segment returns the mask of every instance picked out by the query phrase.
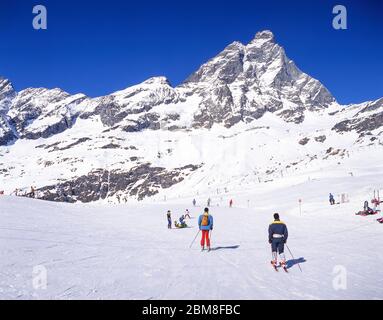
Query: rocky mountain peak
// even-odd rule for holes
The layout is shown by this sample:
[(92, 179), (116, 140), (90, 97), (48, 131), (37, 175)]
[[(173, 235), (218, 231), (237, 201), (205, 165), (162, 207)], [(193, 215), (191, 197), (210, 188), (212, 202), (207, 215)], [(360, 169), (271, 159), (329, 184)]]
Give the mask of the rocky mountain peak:
[(242, 43), (238, 42), (234, 42), (229, 45), (215, 57), (210, 60), (206, 63), (201, 66), (198, 70), (187, 78), (184, 83), (216, 82), (217, 81), (227, 83), (232, 83), (243, 70), (243, 60), (245, 47)]
[(265, 30), (263, 31), (257, 32), (254, 38), (249, 44), (252, 45), (256, 44), (261, 45), (262, 45), (266, 43), (275, 43), (275, 37), (273, 33), (269, 30)]
[(257, 40), (261, 39), (266, 40), (274, 41), (274, 37), (275, 39), (273, 32), (269, 30), (264, 30), (256, 33), (255, 38)]
[(11, 100), (15, 97), (16, 93), (11, 82), (7, 79), (2, 77), (0, 77), (0, 112), (7, 112), (10, 106)]
[(164, 85), (171, 86), (171, 84), (169, 80), (166, 77), (162, 76), (158, 76), (156, 77), (152, 77), (143, 82), (142, 84), (146, 84), (151, 85), (155, 84), (160, 85)]

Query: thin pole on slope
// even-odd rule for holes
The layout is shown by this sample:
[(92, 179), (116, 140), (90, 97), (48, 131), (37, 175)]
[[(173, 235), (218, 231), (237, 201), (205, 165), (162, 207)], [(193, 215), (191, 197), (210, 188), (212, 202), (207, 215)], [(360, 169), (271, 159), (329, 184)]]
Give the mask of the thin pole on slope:
[[(289, 252), (293, 259), (294, 261), (295, 259), (290, 249), (286, 243), (286, 246)], [(301, 267), (298, 261), (298, 265), (301, 272), (303, 272)]]
[(191, 248), (198, 236), (200, 232), (200, 229), (191, 243), (189, 247), (190, 248)]
[(299, 204), (300, 216), (302, 216), (302, 199), (299, 199)]

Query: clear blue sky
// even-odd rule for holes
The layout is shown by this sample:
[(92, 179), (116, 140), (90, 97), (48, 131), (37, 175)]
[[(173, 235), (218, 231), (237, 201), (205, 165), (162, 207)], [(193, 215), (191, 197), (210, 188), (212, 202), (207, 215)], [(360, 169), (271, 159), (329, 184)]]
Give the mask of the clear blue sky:
[[(262, 1), (252, 0), (219, 1), (215, 0), (172, 1), (168, 0), (122, 1), (113, 0), (101, 1), (64, 0), (58, 1), (0, 0), (0, 75), (10, 79), (18, 91), (27, 87), (59, 87), (71, 93), (81, 92), (93, 97), (103, 95), (143, 81), (152, 76), (164, 75), (176, 86), (201, 65), (233, 41), (249, 42), (259, 30), (269, 29), (273, 31), (278, 42), (285, 47), (287, 54), (302, 70), (320, 80), (341, 103), (355, 103), (383, 97), (383, 0), (341, 0), (337, 1), (323, 0), (298, 1), (266, 0)], [(32, 27), (32, 6), (42, 4), (48, 8), (48, 31), (35, 31)], [(338, 31), (332, 28), (332, 8), (337, 4), (344, 4), (348, 10), (348, 30)]]

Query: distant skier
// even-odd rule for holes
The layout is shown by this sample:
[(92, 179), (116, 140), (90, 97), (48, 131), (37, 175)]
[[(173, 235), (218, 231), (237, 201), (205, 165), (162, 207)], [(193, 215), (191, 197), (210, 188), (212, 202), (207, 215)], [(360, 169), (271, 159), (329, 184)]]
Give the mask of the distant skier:
[(29, 195), (31, 198), (35, 198), (35, 187), (31, 186), (31, 190)]
[(280, 222), (280, 217), (278, 213), (274, 213), (274, 221), (269, 227), (269, 243), (271, 243), (273, 260), (271, 262), (274, 268), (278, 268), (277, 262), (278, 252), (280, 257), (280, 266), (287, 270), (285, 254), (284, 253), (284, 245), (286, 244), (288, 237), (288, 230), (286, 225), (281, 221)]
[(367, 214), (370, 210), (370, 209), (368, 201), (366, 200), (364, 203), (364, 210)]
[(185, 215), (185, 220), (187, 218), (191, 219), (190, 213), (188, 209), (186, 209), (185, 213), (184, 217)]
[(209, 252), (211, 250), (211, 246), (209, 234), (212, 229), (213, 231), (213, 216), (209, 214), (209, 208), (205, 208), (204, 213), (200, 216), (198, 221), (199, 229), (202, 231), (201, 246), (202, 251), (205, 250), (205, 242)]
[(335, 201), (334, 197), (330, 192), (329, 199), (330, 205), (335, 205)]
[(194, 208), (196, 205), (196, 199), (193, 199), (193, 203), (192, 201)]
[(373, 210), (376, 211), (380, 211), (379, 209), (381, 201), (379, 200), (381, 199), (377, 199), (375, 198), (371, 200), (371, 202), (374, 206)]
[(231, 199), (229, 203), (230, 208), (232, 208), (233, 204), (233, 199)]
[(212, 199), (208, 198), (207, 203), (207, 207), (210, 207), (211, 205), (211, 200)]
[(169, 209), (167, 213), (168, 228), (168, 229), (172, 229), (172, 225), (171, 212)]

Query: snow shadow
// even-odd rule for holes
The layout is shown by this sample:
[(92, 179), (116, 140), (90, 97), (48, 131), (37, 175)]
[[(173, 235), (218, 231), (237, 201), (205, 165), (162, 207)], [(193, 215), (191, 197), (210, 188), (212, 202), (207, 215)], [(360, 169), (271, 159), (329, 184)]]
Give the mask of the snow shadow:
[(179, 230), (188, 229), (192, 229), (195, 227), (189, 226), (181, 228), (173, 227), (172, 226), (172, 230)]
[(211, 249), (212, 251), (225, 250), (232, 250), (237, 249), (241, 246), (239, 245), (236, 245), (232, 246), (223, 246), (215, 247)]
[(301, 257), (302, 258), (289, 260), (287, 262), (287, 268), (289, 269), (298, 264), (301, 264), (306, 262), (307, 260), (305, 258)]

